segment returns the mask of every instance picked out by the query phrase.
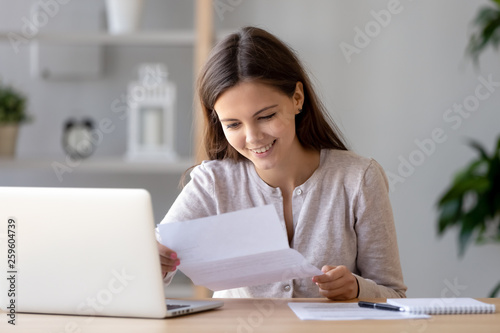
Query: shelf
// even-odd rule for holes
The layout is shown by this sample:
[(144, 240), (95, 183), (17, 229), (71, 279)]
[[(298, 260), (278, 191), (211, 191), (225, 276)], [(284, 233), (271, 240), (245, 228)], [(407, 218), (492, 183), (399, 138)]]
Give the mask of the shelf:
[[(78, 45), (157, 45), (193, 46), (195, 43), (195, 35), (193, 31), (189, 30), (179, 30), (177, 31), (159, 31), (143, 32), (127, 34), (118, 34), (114, 35), (103, 32), (69, 32), (61, 33), (57, 32), (45, 33), (38, 33), (32, 40), (50, 43), (54, 43)], [(9, 32), (0, 32), (0, 41), (9, 42)], [(22, 36), (21, 32), (16, 34)]]
[[(34, 41), (40, 41), (57, 44), (82, 45), (127, 45), (131, 46), (148, 45), (167, 46), (165, 45), (176, 46), (194, 46), (196, 37), (193, 31), (187, 30), (180, 30), (178, 31), (156, 31), (114, 35), (103, 32), (89, 32), (41, 33), (32, 39)], [(222, 30), (215, 35), (215, 40), (219, 41), (234, 31), (228, 30)], [(0, 32), (0, 42), (9, 42), (9, 32)], [(16, 34), (22, 36), (21, 32)]]
[(104, 173), (108, 172), (113, 173), (159, 173), (163, 174), (172, 173), (181, 174), (187, 169), (195, 164), (192, 160), (186, 159), (172, 162), (160, 161), (129, 161), (122, 157), (91, 158), (87, 160), (83, 160), (79, 163), (68, 163), (62, 155), (54, 158), (22, 158), (10, 159), (0, 158), (0, 170), (6, 171), (9, 170), (13, 171), (28, 170), (51, 170), (56, 166), (62, 167), (66, 165), (70, 167), (76, 172)]

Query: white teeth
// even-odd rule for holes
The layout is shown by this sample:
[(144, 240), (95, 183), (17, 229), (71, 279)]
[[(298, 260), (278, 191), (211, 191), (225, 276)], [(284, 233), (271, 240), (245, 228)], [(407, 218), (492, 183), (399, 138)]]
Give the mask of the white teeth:
[(268, 145), (264, 147), (257, 149), (251, 149), (252, 152), (257, 153), (263, 153), (267, 151), (273, 146), (274, 142), (273, 142)]

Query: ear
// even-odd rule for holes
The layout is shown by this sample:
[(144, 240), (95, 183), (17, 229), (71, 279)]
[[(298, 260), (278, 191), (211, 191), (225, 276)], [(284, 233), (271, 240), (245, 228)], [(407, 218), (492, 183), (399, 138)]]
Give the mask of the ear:
[(292, 98), (293, 100), (294, 106), (296, 109), (296, 114), (298, 114), (302, 109), (304, 102), (304, 93), (303, 86), (302, 82), (298, 81), (296, 84), (295, 92), (294, 93)]

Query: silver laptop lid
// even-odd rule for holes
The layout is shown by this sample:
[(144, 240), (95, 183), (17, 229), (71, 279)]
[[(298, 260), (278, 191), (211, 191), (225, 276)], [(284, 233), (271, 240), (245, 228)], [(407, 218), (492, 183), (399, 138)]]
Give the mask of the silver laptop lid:
[(154, 232), (154, 221), (149, 193), (141, 189), (103, 189), (0, 187), (0, 227), (1, 253), (7, 254), (10, 245), (15, 261), (8, 262), (6, 255), (0, 261), (1, 272), (10, 272), (11, 279), (0, 279), (0, 290), (7, 290), (14, 281), (15, 297), (10, 297), (2, 291), (1, 308), (6, 311), (14, 299), (17, 312), (49, 313), (161, 318), (166, 316), (166, 311), (161, 273)]

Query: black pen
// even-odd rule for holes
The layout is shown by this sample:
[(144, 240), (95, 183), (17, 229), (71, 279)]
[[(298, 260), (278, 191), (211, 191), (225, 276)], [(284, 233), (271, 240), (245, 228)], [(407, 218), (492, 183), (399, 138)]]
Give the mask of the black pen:
[(403, 307), (396, 306), (384, 303), (376, 303), (361, 301), (358, 302), (359, 307), (371, 308), (383, 310), (396, 311), (401, 312), (405, 311)]

